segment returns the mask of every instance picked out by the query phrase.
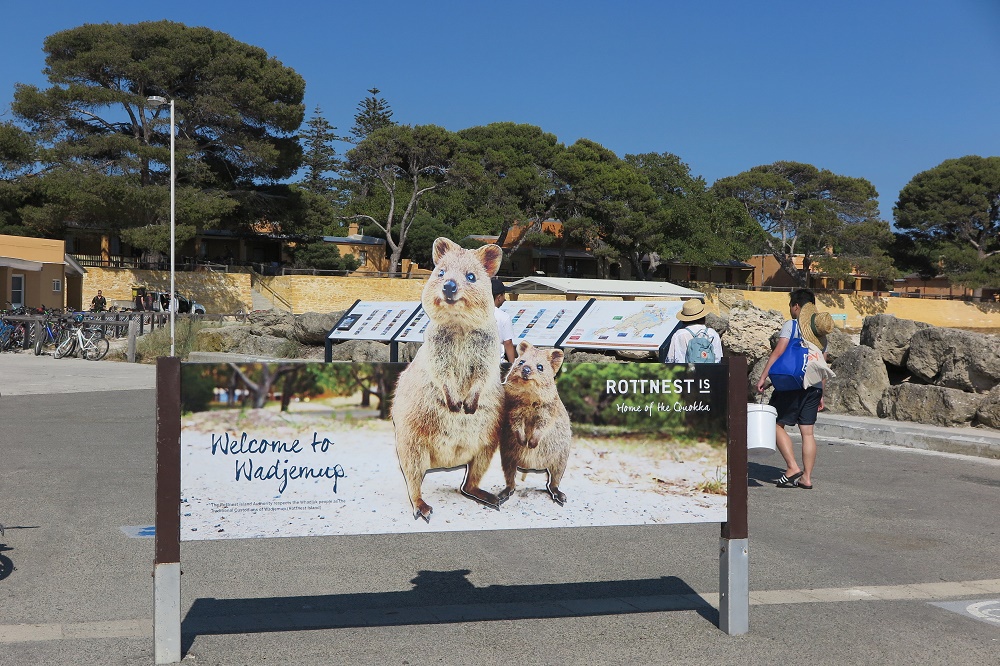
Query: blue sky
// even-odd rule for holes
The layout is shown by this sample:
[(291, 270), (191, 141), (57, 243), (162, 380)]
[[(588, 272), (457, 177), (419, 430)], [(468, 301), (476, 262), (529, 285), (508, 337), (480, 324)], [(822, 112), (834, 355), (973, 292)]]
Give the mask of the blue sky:
[(844, 0), (832, 4), (782, 0), (700, 2), (667, 0), (456, 2), (366, 2), (286, 3), (220, 0), (143, 2), (54, 0), (43, 4), (5, 2), (0, 29), (0, 119), (7, 120), (15, 82), (44, 85), (42, 41), (50, 34), (87, 23), (126, 23), (164, 19), (215, 29), (261, 48), (305, 77), (307, 112), (319, 105), (327, 119), (346, 133), (357, 105), (371, 86), (379, 87), (402, 124), (434, 123), (454, 130), (501, 121), (535, 124), (567, 145), (582, 137), (594, 140), (619, 154), (662, 151), (676, 154), (708, 182), (777, 160), (801, 161), (848, 176), (868, 178), (878, 189), (883, 217), (888, 220), (900, 189), (917, 173), (964, 154), (1000, 155), (1000, 0)]

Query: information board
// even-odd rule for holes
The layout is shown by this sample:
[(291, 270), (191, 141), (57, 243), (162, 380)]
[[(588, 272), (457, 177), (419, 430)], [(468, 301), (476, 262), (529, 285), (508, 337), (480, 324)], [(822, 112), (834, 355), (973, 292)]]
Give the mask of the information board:
[(571, 330), (561, 344), (562, 348), (577, 348), (634, 350), (656, 352), (669, 337), (679, 323), (676, 314), (682, 309), (682, 303), (670, 301), (644, 302), (595, 301)]
[(423, 342), (425, 330), (430, 322), (430, 319), (421, 305), (415, 315), (399, 333), (393, 340), (397, 342)]
[(338, 341), (356, 339), (388, 342), (401, 330), (420, 306), (420, 302), (369, 302), (359, 301), (344, 315), (328, 336), (329, 340)]
[[(485, 506), (461, 493), (466, 468), (430, 469), (422, 479), (422, 498), (434, 508), (427, 521), (416, 518), (400, 456), (400, 446), (412, 446), (413, 437), (400, 438), (402, 430), (427, 428), (423, 415), (408, 418), (393, 390), (406, 365), (386, 363), (182, 364), (179, 396), (187, 411), (180, 422), (180, 535), (182, 541), (269, 537), (711, 522), (726, 521), (727, 498), (704, 485), (727, 468), (727, 368), (721, 364), (675, 365), (653, 364), (573, 364), (559, 368), (551, 396), (510, 418), (537, 419), (532, 410), (565, 423), (547, 435), (546, 447), (565, 447), (569, 454), (531, 460), (534, 471), (505, 482), (503, 456), (521, 454), (487, 439), (478, 442), (489, 465), (479, 485), (497, 496), (507, 483), (512, 492), (499, 508)], [(254, 388), (245, 405), (212, 402), (213, 388), (224, 390), (241, 383)], [(579, 438), (571, 434), (571, 424), (598, 424), (615, 427)], [(430, 395), (421, 409), (441, 410), (440, 419), (463, 420)], [(297, 387), (283, 410), (281, 399), (269, 399), (271, 387)], [(550, 353), (535, 349), (533, 363), (550, 363)], [(624, 432), (648, 437), (640, 451)], [(426, 446), (441, 446), (436, 437)]]
[(500, 308), (511, 317), (513, 333), (513, 343), (515, 348), (520, 341), (526, 341), (536, 346), (554, 347), (567, 332), (578, 316), (594, 301), (592, 299), (585, 301), (506, 301)]

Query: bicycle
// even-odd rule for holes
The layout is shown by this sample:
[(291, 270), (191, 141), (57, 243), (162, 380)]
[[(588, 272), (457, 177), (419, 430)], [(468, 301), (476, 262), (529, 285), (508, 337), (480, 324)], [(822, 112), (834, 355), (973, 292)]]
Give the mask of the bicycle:
[(61, 319), (57, 321), (47, 320), (41, 328), (41, 332), (34, 341), (34, 353), (36, 356), (41, 355), (44, 347), (50, 345), (57, 345), (61, 334), (65, 324), (64, 320)]
[(71, 354), (79, 348), (79, 353), (85, 360), (100, 360), (106, 356), (111, 345), (98, 329), (91, 329), (81, 324), (83, 318), (79, 316), (75, 319), (78, 324), (75, 328), (64, 329), (52, 357), (58, 359)]

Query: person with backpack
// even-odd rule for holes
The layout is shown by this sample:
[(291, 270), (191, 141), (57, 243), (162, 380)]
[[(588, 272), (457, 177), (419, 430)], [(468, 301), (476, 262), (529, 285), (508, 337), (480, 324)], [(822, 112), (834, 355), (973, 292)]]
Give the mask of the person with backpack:
[[(811, 354), (818, 356), (813, 365), (826, 368), (825, 355), (828, 335), (833, 330), (833, 320), (829, 313), (816, 311), (814, 292), (808, 289), (795, 289), (790, 293), (789, 308), (791, 319), (784, 323), (779, 333), (779, 338), (764, 367), (756, 386), (758, 392), (763, 393), (769, 378), (774, 388), (769, 404), (777, 411), (776, 445), (786, 464), (786, 470), (775, 482), (777, 487), (813, 489), (812, 477), (817, 451), (814, 429), (818, 414), (823, 408), (823, 379), (833, 373), (809, 373), (809, 379), (816, 377), (820, 380), (813, 384), (806, 378)], [(802, 442), (802, 467), (797, 464), (792, 441), (785, 429), (797, 424)]]
[(698, 299), (689, 299), (684, 302), (682, 309), (676, 316), (682, 325), (672, 335), (666, 358), (664, 363), (721, 363), (722, 353), (721, 338), (717, 332), (706, 325), (707, 308), (704, 302)]

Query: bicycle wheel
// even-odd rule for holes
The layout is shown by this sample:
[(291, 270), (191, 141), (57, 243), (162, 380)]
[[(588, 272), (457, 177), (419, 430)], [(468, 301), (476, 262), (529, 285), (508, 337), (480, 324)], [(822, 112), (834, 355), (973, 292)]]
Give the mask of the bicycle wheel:
[(37, 356), (41, 355), (43, 346), (43, 342), (44, 336), (37, 336), (34, 345), (34, 354)]
[(66, 329), (61, 332), (60, 337), (53, 355), (54, 359), (59, 359), (72, 353), (76, 343), (76, 338), (74, 333), (70, 330)]
[(86, 345), (83, 351), (83, 355), (85, 359), (95, 361), (103, 359), (109, 351), (110, 343), (105, 337), (94, 337)]

